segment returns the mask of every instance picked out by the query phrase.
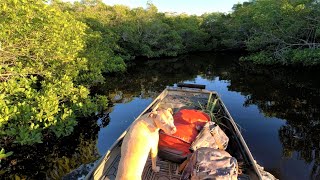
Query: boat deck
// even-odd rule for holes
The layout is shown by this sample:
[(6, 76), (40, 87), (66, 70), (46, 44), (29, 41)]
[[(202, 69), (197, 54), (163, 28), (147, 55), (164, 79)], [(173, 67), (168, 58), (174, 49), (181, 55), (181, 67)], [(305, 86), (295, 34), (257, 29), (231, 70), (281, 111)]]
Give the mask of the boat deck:
[(149, 159), (146, 164), (142, 177), (142, 179), (149, 180), (149, 179), (156, 180), (179, 180), (181, 176), (182, 175), (177, 174), (178, 164), (167, 161), (158, 160), (157, 162), (157, 166), (160, 166), (161, 171), (157, 173), (153, 172), (152, 168), (151, 159)]

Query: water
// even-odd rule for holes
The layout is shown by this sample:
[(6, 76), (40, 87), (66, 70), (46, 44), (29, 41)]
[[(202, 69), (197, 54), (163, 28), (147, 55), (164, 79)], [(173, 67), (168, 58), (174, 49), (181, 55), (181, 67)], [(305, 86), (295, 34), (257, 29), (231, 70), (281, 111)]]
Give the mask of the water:
[[(98, 93), (110, 96), (114, 103), (112, 107), (106, 112), (107, 116), (98, 120), (96, 124), (94, 120), (81, 121), (74, 135), (54, 143), (50, 146), (44, 148), (47, 153), (41, 153), (40, 158), (35, 155), (30, 158), (35, 162), (33, 168), (27, 167), (28, 158), (22, 158), (11, 173), (22, 177), (29, 176), (36, 178), (48, 176), (55, 174), (64, 174), (80, 165), (97, 159), (97, 154), (103, 155), (111, 146), (114, 142), (131, 123), (152, 101), (165, 87), (180, 82), (203, 84), (210, 90), (214, 90), (218, 92), (236, 122), (240, 127), (244, 138), (256, 161), (279, 179), (320, 179), (320, 142), (319, 138), (320, 130), (320, 92), (319, 69), (262, 67), (256, 66), (250, 64), (238, 63), (239, 55), (203, 53), (202, 54), (188, 55), (174, 59), (166, 59), (143, 61), (135, 61), (125, 74), (106, 77), (107, 83), (95, 89)], [(43, 147), (33, 148), (33, 151), (41, 151)], [(30, 151), (26, 148), (20, 151)]]

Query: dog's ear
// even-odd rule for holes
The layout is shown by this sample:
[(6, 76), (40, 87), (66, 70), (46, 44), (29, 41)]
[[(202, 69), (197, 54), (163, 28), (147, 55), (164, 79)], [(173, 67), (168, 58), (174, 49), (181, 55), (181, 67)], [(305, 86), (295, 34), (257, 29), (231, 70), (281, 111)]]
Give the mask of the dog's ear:
[(170, 108), (168, 108), (167, 111), (168, 111), (172, 114), (173, 114), (173, 110)]
[(154, 118), (158, 117), (157, 116), (157, 112), (151, 112), (149, 115), (149, 117)]

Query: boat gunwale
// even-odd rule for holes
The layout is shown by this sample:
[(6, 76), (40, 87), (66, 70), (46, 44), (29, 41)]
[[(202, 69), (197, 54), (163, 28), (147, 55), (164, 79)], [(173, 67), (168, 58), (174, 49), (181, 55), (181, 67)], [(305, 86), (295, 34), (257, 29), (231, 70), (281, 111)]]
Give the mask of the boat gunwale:
[(256, 162), (253, 157), (250, 150), (249, 149), (238, 127), (228, 110), (218, 94), (217, 95), (219, 96), (217, 96), (224, 110), (227, 114), (230, 119), (228, 119), (230, 123), (231, 123), (234, 128), (235, 132), (236, 132), (237, 136), (241, 142), (241, 143), (243, 146), (246, 153), (249, 157), (250, 162), (253, 167), (259, 178), (260, 179), (262, 179), (262, 176), (256, 164)]

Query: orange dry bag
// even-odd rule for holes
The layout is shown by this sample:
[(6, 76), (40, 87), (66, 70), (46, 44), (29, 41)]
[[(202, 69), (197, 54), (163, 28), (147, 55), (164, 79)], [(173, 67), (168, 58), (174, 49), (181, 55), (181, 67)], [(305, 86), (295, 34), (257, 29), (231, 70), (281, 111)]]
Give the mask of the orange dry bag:
[(189, 109), (183, 109), (174, 114), (174, 123), (177, 129), (176, 133), (171, 135), (165, 134), (164, 131), (160, 131), (159, 146), (158, 144), (159, 153), (159, 157), (175, 162), (180, 163), (186, 159), (186, 158), (191, 152), (189, 149), (192, 143), (195, 139), (199, 132), (206, 123), (206, 122), (210, 121), (210, 117), (205, 113), (201, 111)]

